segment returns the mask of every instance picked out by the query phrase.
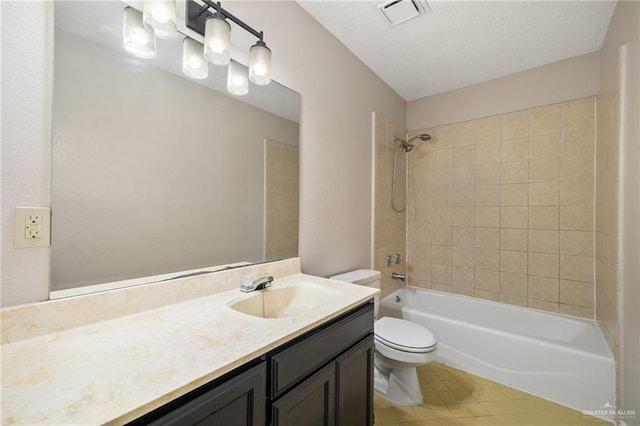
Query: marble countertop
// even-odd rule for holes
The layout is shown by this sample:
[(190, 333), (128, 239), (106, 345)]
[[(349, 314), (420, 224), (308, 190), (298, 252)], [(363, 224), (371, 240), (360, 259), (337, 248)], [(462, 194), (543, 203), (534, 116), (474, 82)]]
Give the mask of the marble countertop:
[(234, 299), (244, 295), (238, 288), (172, 305), (9, 343), (2, 346), (2, 424), (124, 424), (214, 379), (368, 300), (377, 294), (377, 290), (302, 274), (296, 274), (275, 280), (273, 288), (296, 285), (320, 286), (332, 291), (330, 298), (322, 304), (288, 317), (269, 319), (258, 318), (234, 311), (226, 305)]

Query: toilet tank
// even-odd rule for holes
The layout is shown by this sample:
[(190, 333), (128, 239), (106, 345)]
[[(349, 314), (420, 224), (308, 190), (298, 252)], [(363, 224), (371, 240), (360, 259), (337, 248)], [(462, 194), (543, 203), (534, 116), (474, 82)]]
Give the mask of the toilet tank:
[[(368, 269), (359, 269), (332, 276), (329, 278), (331, 279), (365, 286), (373, 288), (380, 289), (380, 281), (381, 275), (380, 271)], [(377, 319), (379, 300), (379, 296), (375, 296), (374, 314)]]

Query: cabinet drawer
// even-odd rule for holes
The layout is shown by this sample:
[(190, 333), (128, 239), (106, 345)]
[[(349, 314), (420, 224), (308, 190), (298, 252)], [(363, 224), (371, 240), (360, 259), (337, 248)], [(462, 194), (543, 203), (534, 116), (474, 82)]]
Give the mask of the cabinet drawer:
[(374, 317), (373, 304), (369, 303), (357, 311), (329, 326), (307, 337), (303, 340), (271, 357), (271, 397), (275, 398), (299, 381), (321, 367), (364, 336), (373, 332)]

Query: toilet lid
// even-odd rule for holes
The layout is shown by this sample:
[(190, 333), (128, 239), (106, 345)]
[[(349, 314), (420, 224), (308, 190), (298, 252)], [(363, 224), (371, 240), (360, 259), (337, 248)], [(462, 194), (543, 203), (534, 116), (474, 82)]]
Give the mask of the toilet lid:
[(390, 347), (409, 352), (424, 352), (428, 349), (432, 350), (435, 346), (437, 342), (432, 333), (426, 328), (418, 324), (409, 321), (396, 318), (384, 317), (376, 321), (374, 327), (374, 332), (376, 340)]

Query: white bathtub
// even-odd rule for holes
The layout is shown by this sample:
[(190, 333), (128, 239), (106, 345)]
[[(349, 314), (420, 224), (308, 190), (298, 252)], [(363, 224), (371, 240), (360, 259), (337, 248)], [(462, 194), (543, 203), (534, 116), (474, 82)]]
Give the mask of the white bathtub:
[(381, 300), (378, 317), (388, 316), (406, 319), (427, 327), (438, 340), (437, 360), (477, 375), (490, 379), (579, 410), (601, 410), (607, 403), (615, 405), (614, 361), (609, 349), (595, 321), (576, 318), (462, 296), (411, 287), (404, 287)]

